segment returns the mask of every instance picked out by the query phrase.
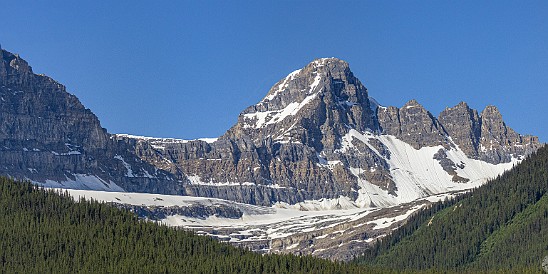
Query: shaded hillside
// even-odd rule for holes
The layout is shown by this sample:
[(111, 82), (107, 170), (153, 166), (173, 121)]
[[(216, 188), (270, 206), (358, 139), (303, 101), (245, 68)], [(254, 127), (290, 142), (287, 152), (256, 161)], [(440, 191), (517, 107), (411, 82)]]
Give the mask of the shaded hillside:
[(371, 265), (380, 265), (394, 269), (434, 269), (473, 270), (471, 271), (504, 269), (520, 272), (541, 272), (541, 261), (548, 253), (548, 148), (544, 147), (510, 171), (505, 173), (489, 183), (453, 201), (446, 201), (420, 212), (405, 225), (386, 238), (378, 242), (375, 246), (355, 261)]
[(53, 191), (45, 191), (27, 183), (17, 182), (0, 177), (0, 269), (2, 273), (187, 273), (300, 273), (304, 272), (321, 273), (347, 273), (365, 271), (365, 269), (311, 257), (300, 257), (289, 255), (272, 255), (264, 256), (218, 242), (210, 238), (140, 220), (131, 213), (101, 203), (84, 201), (76, 202), (67, 195), (60, 195)]

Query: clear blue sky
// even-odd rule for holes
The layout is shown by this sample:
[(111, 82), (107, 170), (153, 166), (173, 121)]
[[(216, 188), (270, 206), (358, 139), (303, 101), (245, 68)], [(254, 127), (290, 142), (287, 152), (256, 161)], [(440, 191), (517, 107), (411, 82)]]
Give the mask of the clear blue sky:
[(4, 1), (0, 18), (0, 42), (5, 49), (18, 53), (31, 63), (35, 72), (47, 74), (62, 83), (99, 117), (103, 125), (109, 132), (164, 137), (190, 138), (219, 136), (236, 122), (238, 114), (248, 106), (258, 102), (279, 79), (319, 57), (337, 57), (348, 61), (354, 73), (381, 104), (400, 106), (414, 97), (436, 116), (446, 107), (465, 101), (481, 111), (489, 103), (499, 107), (508, 125), (520, 132), (538, 135), (544, 142), (548, 138), (548, 1), (227, 1)]

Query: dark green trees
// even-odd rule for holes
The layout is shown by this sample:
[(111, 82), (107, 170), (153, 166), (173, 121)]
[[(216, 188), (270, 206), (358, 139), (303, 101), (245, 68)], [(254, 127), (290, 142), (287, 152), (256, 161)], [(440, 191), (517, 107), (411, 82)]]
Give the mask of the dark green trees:
[(548, 252), (548, 148), (544, 147), (514, 168), (483, 186), (451, 201), (445, 201), (423, 211), (411, 218), (409, 222), (390, 236), (383, 239), (356, 261), (366, 264), (379, 265), (396, 269), (426, 269), (483, 271), (504, 270), (515, 272), (541, 271), (541, 260)]
[(43, 190), (24, 182), (17, 182), (4, 178), (0, 178), (0, 273), (197, 273), (342, 273), (357, 272), (364, 269), (351, 265), (336, 263), (312, 257), (300, 257), (289, 255), (271, 255), (265, 256), (233, 247), (210, 238), (140, 220), (130, 213), (95, 201), (83, 201), (75, 202), (70, 196), (50, 190)]

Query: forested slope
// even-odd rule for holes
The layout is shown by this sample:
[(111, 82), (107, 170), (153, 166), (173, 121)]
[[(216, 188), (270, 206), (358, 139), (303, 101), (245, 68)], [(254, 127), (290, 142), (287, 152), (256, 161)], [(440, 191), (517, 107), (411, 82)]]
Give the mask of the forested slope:
[(483, 186), (454, 200), (442, 202), (422, 211), (410, 219), (408, 223), (389, 236), (381, 240), (362, 257), (355, 259), (360, 263), (388, 267), (396, 270), (411, 269), (423, 269), (483, 271), (506, 270), (514, 272), (541, 272), (541, 261), (548, 253), (548, 147), (543, 147), (514, 168)]
[(218, 242), (210, 238), (140, 220), (131, 213), (97, 202), (82, 200), (76, 203), (70, 196), (50, 190), (44, 190), (24, 182), (16, 182), (6, 178), (0, 178), (0, 273), (194, 273), (341, 273), (366, 272), (365, 268), (309, 257), (300, 257), (289, 255), (261, 255)]

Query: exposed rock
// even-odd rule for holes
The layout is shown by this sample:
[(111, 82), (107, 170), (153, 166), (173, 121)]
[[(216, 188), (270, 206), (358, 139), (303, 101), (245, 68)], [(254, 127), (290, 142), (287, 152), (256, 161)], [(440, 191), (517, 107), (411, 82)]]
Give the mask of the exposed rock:
[(465, 102), (461, 102), (456, 106), (452, 108), (447, 108), (441, 112), (438, 119), (448, 134), (459, 148), (469, 156), (477, 159), (478, 157), (479, 140), (481, 135), (481, 121), (477, 111), (470, 108)]
[(440, 164), (447, 173), (452, 176), (452, 179), (454, 182), (463, 183), (470, 181), (468, 178), (464, 178), (458, 175), (456, 171), (458, 167), (459, 168), (463, 169), (464, 168), (464, 164), (463, 163), (455, 164), (452, 160), (448, 158), (446, 153), (444, 149), (440, 149), (435, 155), (434, 153), (433, 159), (434, 159), (438, 160)]
[(446, 109), (439, 115), (439, 121), (452, 139), (470, 158), (478, 159), (495, 164), (508, 162), (514, 157), (524, 156), (528, 155), (540, 147), (537, 137), (531, 136), (522, 136), (518, 134), (504, 123), (502, 116), (496, 107), (492, 106), (487, 106), (479, 116), (476, 110), (470, 109), (466, 103), (462, 102), (455, 107)]
[[(56, 186), (79, 184), (83, 188), (98, 188), (108, 190), (120, 190), (177, 194), (185, 194), (182, 185), (171, 173), (164, 172), (135, 156), (125, 142), (117, 142), (101, 126), (98, 119), (90, 110), (85, 108), (75, 96), (67, 92), (64, 86), (45, 76), (34, 74), (31, 67), (21, 57), (0, 49), (2, 59), (0, 63), (0, 76), (2, 84), (0, 90), (0, 174), (27, 179), (40, 183), (57, 182)], [(90, 182), (81, 182), (82, 176), (98, 183), (92, 187)], [(131, 176), (127, 176), (129, 171), (128, 166), (131, 170)]]
[[(480, 116), (463, 103), (442, 113), (438, 121), (415, 100), (411, 100), (401, 108), (381, 106), (368, 96), (366, 88), (351, 72), (348, 63), (335, 58), (317, 59), (303, 68), (292, 73), (273, 86), (264, 99), (240, 113), (237, 124), (215, 141), (150, 138), (138, 138), (125, 135), (110, 135), (101, 126), (96, 116), (82, 105), (76, 97), (66, 92), (65, 87), (46, 76), (33, 74), (31, 66), (17, 55), (0, 50), (0, 96), (0, 173), (52, 186), (101, 189), (115, 191), (129, 191), (214, 197), (252, 204), (269, 205), (279, 202), (294, 203), (325, 198), (347, 197), (356, 201), (364, 184), (370, 184), (394, 197), (398, 195), (398, 184), (392, 174), (399, 167), (388, 164), (392, 153), (379, 136), (392, 135), (418, 149), (435, 146), (453, 149), (457, 145), (470, 157), (494, 163), (507, 162), (513, 157), (525, 156), (539, 148), (538, 138), (519, 135), (505, 125), (499, 112), (493, 107), (486, 108)], [(467, 180), (457, 175), (459, 164), (440, 154), (437, 162), (459, 183)]]
[(495, 106), (488, 106), (481, 112), (481, 131), (480, 146), (481, 154), (480, 159), (489, 162), (508, 162), (514, 154), (515, 149), (515, 145), (522, 145), (522, 141), (520, 135), (506, 126), (502, 119), (502, 116)]
[(204, 219), (214, 216), (222, 218), (237, 219), (241, 218), (243, 214), (242, 211), (237, 208), (224, 205), (214, 205), (208, 206), (199, 204), (188, 206), (171, 206), (167, 207), (157, 206), (141, 206), (116, 203), (109, 203), (118, 208), (126, 209), (134, 213), (141, 218), (157, 221), (163, 220), (169, 216), (177, 215), (195, 218)]
[(447, 145), (446, 135), (436, 119), (415, 100), (411, 100), (399, 109), (395, 107), (380, 108), (377, 114), (382, 135), (383, 134), (395, 136), (411, 145), (417, 149), (427, 146)]

